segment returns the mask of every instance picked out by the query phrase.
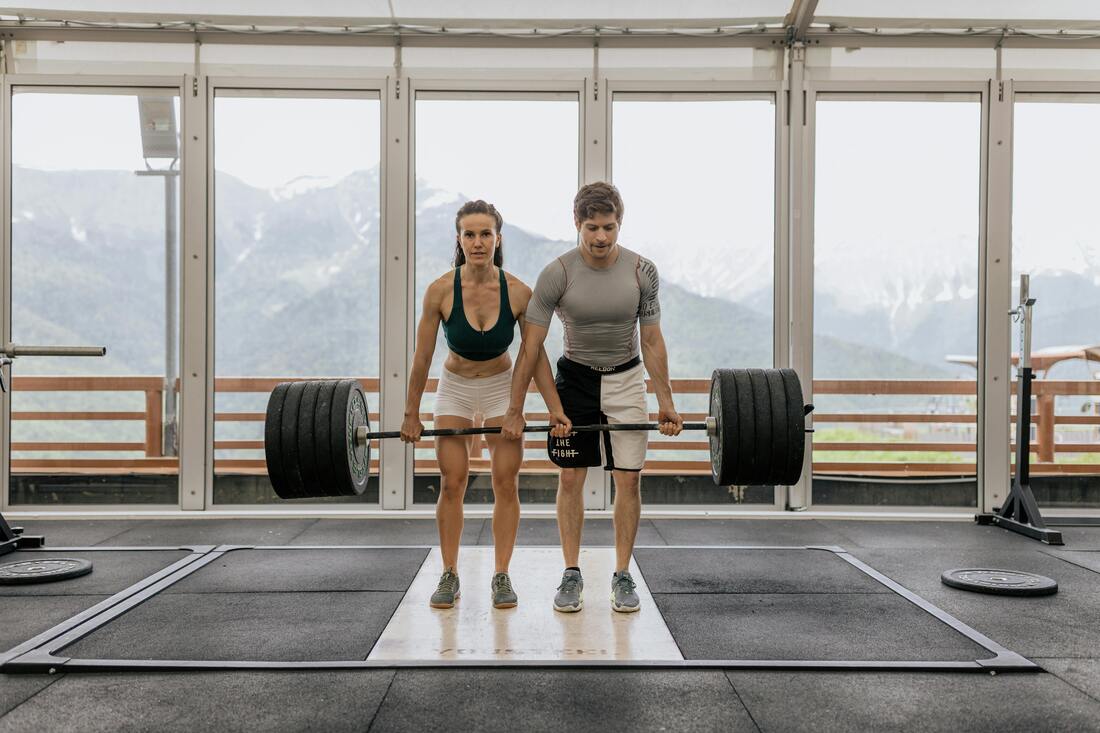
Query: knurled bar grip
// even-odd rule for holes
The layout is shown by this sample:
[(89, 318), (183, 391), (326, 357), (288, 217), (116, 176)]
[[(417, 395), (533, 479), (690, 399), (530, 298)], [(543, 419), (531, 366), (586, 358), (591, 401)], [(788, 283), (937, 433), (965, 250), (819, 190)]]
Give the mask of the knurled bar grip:
[(11, 358), (25, 356), (57, 356), (61, 357), (76, 356), (98, 357), (106, 355), (106, 347), (96, 346), (26, 346), (6, 343), (0, 354)]
[[(657, 430), (661, 427), (659, 423), (620, 423), (616, 424), (603, 424), (572, 426), (572, 433)], [(435, 429), (421, 431), (421, 437), (431, 437), (436, 436), (445, 437), (501, 433), (501, 427), (483, 427), (456, 429)], [(371, 440), (393, 438), (400, 438), (400, 431), (369, 432), (367, 426), (359, 426), (356, 431), (356, 443), (361, 445)], [(686, 430), (704, 430), (711, 433), (715, 430), (709, 418), (707, 422), (684, 423), (682, 427)], [(520, 432), (529, 433), (549, 433), (554, 427), (549, 425), (535, 425), (526, 427)]]

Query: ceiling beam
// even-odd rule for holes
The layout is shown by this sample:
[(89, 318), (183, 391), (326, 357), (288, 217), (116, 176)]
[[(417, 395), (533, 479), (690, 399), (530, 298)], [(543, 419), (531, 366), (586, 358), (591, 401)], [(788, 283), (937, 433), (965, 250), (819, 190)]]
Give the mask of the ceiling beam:
[(784, 22), (788, 30), (788, 37), (791, 42), (803, 42), (815, 15), (818, 0), (795, 0)]
[[(379, 29), (353, 28), (348, 30), (303, 28), (253, 30), (244, 28), (181, 28), (95, 27), (0, 20), (0, 39), (87, 42), (208, 43), (252, 45), (347, 46), (388, 47), (395, 43), (394, 29), (391, 24)], [(852, 28), (825, 28), (819, 25), (808, 29), (803, 39), (807, 45), (854, 48), (861, 47), (993, 48), (999, 45), (1006, 48), (1100, 48), (1100, 33), (1031, 34), (996, 28), (971, 31), (914, 31), (903, 33), (878, 32)], [(697, 33), (671, 31), (621, 32), (600, 28), (601, 48), (706, 48), (739, 47), (766, 48), (783, 46), (788, 43), (788, 29), (775, 26), (761, 29), (749, 28), (721, 32)], [(591, 48), (595, 28), (579, 28), (570, 33), (495, 32), (487, 31), (428, 32), (405, 27), (401, 32), (401, 44), (407, 47), (559, 48)]]

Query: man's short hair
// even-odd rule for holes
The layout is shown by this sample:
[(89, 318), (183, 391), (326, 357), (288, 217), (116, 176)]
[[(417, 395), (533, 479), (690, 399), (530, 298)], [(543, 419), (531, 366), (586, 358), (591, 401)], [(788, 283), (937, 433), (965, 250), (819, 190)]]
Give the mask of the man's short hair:
[(609, 214), (614, 214), (617, 220), (621, 223), (624, 211), (623, 201), (616, 187), (610, 183), (599, 181), (583, 185), (574, 198), (574, 217), (577, 222), (582, 222), (598, 215)]

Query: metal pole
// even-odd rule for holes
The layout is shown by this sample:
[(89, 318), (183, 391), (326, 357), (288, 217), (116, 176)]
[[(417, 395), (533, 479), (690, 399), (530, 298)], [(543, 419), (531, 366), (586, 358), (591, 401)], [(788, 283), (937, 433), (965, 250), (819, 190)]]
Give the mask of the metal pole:
[[(659, 430), (660, 425), (656, 423), (614, 424), (575, 425), (572, 429), (573, 433), (592, 432), (643, 431)], [(482, 435), (502, 433), (501, 427), (480, 427), (445, 429), (422, 430), (421, 437)], [(400, 431), (387, 431), (371, 432), (367, 426), (356, 427), (355, 444), (362, 445), (374, 439), (391, 439), (400, 437)], [(682, 430), (706, 431), (709, 436), (717, 435), (716, 419), (708, 416), (704, 422), (688, 422), (683, 424)], [(522, 429), (522, 433), (549, 433), (553, 426), (549, 425), (529, 425)]]
[(1018, 363), (1018, 369), (1030, 369), (1031, 365), (1030, 353), (1031, 349), (1031, 332), (1032, 310), (1035, 300), (1029, 297), (1029, 274), (1020, 274), (1020, 303), (1019, 307), (1020, 325), (1020, 353)]
[(0, 351), (0, 355), (6, 356), (11, 358), (25, 356), (55, 356), (64, 357), (77, 356), (98, 357), (106, 355), (106, 347), (58, 346), (29, 346), (6, 343)]

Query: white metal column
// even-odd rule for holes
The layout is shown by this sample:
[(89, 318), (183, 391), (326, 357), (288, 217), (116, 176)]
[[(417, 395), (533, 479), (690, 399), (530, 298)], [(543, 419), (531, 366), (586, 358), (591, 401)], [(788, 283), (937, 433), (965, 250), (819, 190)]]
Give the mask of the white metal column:
[[(411, 239), (413, 208), (409, 203), (413, 198), (411, 174), (411, 118), (412, 92), (407, 76), (390, 76), (387, 81), (383, 103), (382, 188), (381, 290), (380, 420), (381, 430), (399, 430), (403, 416), (409, 365), (409, 335), (413, 330), (412, 315), (415, 311), (411, 281), (413, 276)], [(380, 472), (379, 485), (381, 509), (400, 510), (412, 505), (413, 448), (399, 440), (381, 441), (379, 452)]]
[(213, 432), (213, 303), (212, 227), (208, 213), (208, 195), (213, 196), (209, 162), (213, 152), (209, 135), (211, 109), (206, 76), (186, 75), (181, 96), (181, 169), (182, 183), (180, 321), (179, 486), (181, 510), (204, 510), (212, 501), (213, 448), (209, 438)]
[[(611, 180), (610, 95), (607, 79), (594, 76), (586, 79), (582, 99), (582, 127), (580, 137), (580, 166), (582, 183)], [(584, 506), (586, 510), (601, 510), (612, 506), (612, 479), (611, 472), (596, 468), (588, 470), (584, 487)]]
[[(788, 128), (789, 182), (788, 220), (789, 234), (789, 320), (789, 365), (797, 371), (802, 383), (805, 401), (813, 402), (813, 275), (812, 202), (813, 198), (811, 164), (813, 152), (808, 116), (810, 112), (805, 80), (805, 48), (800, 42), (790, 47), (789, 88), (786, 119)], [(812, 433), (807, 433), (805, 458), (801, 477), (797, 484), (788, 487), (786, 505), (795, 511), (810, 506), (812, 495)], [(807, 420), (807, 428), (812, 427), (812, 414)]]
[(1006, 496), (1010, 485), (1010, 396), (1012, 385), (1009, 368), (1012, 348), (1010, 319), (1007, 314), (1011, 307), (1012, 247), (1011, 229), (1012, 209), (1012, 115), (1013, 93), (1012, 82), (993, 79), (987, 94), (987, 123), (986, 146), (982, 256), (979, 271), (979, 334), (977, 460), (980, 511), (987, 512), (1000, 505)]
[[(773, 315), (773, 367), (779, 368), (791, 366), (791, 274), (791, 234), (788, 218), (791, 174), (790, 165), (790, 127), (787, 123), (790, 87), (785, 80), (784, 87), (775, 96), (776, 113), (775, 128), (774, 198)], [(776, 485), (774, 489), (773, 503), (776, 510), (782, 510), (787, 506), (788, 487)]]
[[(12, 279), (10, 202), (11, 178), (11, 87), (6, 73), (1, 75), (0, 116), (2, 120), (2, 148), (0, 152), (0, 163), (3, 167), (3, 172), (0, 176), (0, 219), (3, 223), (0, 248), (0, 343), (11, 343), (11, 287)], [(0, 397), (0, 466), (0, 508), (5, 510), (9, 507), (10, 473), (11, 413), (10, 393), (2, 393)], [(10, 378), (13, 371), (5, 368), (5, 377)], [(5, 54), (11, 49), (8, 45), (4, 50)]]

